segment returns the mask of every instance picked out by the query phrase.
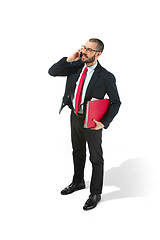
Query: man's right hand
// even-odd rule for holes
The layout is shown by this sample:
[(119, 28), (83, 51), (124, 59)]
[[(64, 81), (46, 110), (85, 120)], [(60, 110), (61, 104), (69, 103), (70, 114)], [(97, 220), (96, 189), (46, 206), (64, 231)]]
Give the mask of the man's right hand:
[(78, 61), (80, 58), (81, 49), (78, 50), (73, 54), (69, 57), (68, 57), (66, 61), (69, 62)]

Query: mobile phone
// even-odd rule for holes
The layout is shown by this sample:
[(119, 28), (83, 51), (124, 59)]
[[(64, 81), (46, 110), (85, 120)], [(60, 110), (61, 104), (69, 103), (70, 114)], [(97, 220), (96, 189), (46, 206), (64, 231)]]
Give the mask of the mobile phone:
[(81, 59), (82, 57), (82, 53), (81, 51), (79, 56), (80, 56)]

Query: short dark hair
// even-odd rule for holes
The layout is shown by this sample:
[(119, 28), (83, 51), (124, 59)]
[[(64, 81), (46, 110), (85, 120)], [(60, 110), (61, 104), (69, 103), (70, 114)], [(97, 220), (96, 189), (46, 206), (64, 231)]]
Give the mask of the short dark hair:
[(100, 39), (94, 38), (89, 39), (90, 42), (94, 42), (97, 43), (97, 47), (96, 47), (99, 52), (103, 52), (104, 48), (104, 44)]

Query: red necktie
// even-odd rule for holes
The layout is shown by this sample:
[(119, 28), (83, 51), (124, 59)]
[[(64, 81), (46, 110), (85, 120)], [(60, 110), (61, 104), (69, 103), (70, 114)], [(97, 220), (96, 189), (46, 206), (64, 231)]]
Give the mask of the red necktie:
[(77, 92), (75, 102), (75, 113), (77, 114), (79, 112), (80, 108), (82, 94), (82, 90), (84, 81), (86, 74), (88, 68), (86, 66), (81, 76), (79, 83)]

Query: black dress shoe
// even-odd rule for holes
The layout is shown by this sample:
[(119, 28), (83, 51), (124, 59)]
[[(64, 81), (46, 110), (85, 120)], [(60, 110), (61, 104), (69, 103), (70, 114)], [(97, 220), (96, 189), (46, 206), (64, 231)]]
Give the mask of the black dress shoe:
[(61, 191), (61, 194), (64, 195), (70, 194), (74, 192), (85, 188), (85, 182), (83, 181), (80, 183), (72, 183)]
[(90, 195), (88, 200), (86, 202), (84, 206), (83, 207), (84, 210), (90, 210), (96, 207), (98, 203), (101, 199), (101, 195)]

